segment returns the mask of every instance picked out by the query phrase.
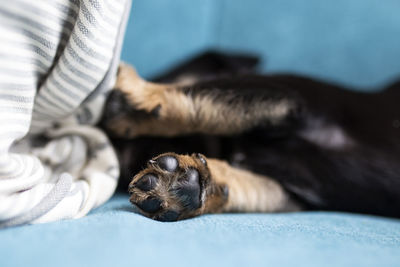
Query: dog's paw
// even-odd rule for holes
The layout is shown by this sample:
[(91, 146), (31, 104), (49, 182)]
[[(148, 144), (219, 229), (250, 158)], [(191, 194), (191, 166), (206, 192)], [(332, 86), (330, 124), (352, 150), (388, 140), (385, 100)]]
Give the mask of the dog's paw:
[(131, 203), (138, 207), (141, 213), (146, 216), (161, 221), (174, 221), (191, 217), (205, 213), (221, 211), (228, 198), (228, 191), (226, 186), (217, 184), (214, 180), (208, 167), (206, 158), (202, 154), (183, 155), (179, 155), (172, 153), (166, 153), (158, 156), (149, 161), (146, 169), (135, 175), (129, 186), (130, 198)]
[(147, 82), (139, 77), (134, 68), (126, 64), (120, 64), (118, 71), (117, 80), (113, 90), (108, 95), (105, 103), (100, 125), (106, 130), (109, 135), (115, 136), (121, 138), (132, 138), (146, 134), (151, 134), (152, 130), (161, 118), (162, 102), (161, 92), (164, 87), (155, 85)]

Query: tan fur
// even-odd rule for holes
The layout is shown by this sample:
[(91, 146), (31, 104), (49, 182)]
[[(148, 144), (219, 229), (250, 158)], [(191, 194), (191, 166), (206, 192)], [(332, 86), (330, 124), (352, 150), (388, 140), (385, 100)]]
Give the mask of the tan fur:
[[(208, 159), (206, 166), (196, 155), (177, 155), (173, 153), (166, 153), (175, 157), (179, 163), (179, 170), (173, 173), (164, 171), (157, 166), (149, 163), (146, 169), (137, 174), (132, 180), (130, 190), (132, 203), (139, 203), (149, 197), (153, 197), (162, 200), (161, 209), (153, 214), (143, 213), (147, 216), (155, 218), (169, 209), (180, 213), (179, 219), (187, 218), (206, 213), (229, 212), (269, 212), (298, 210), (299, 206), (294, 203), (280, 185), (268, 177), (230, 166), (226, 162), (214, 159)], [(247, 103), (252, 109), (246, 109), (241, 105), (229, 105), (225, 103), (235, 103), (236, 99), (228, 93), (223, 101), (215, 99), (212, 93), (191, 95), (183, 92), (182, 85), (175, 84), (167, 85), (150, 83), (140, 78), (132, 67), (121, 64), (116, 85), (116, 90), (121, 90), (135, 109), (146, 111), (150, 114), (159, 106), (159, 115), (142, 120), (126, 115), (107, 123), (110, 130), (119, 136), (131, 138), (142, 135), (173, 136), (194, 133), (217, 134), (234, 134), (258, 125), (266, 119), (272, 124), (278, 124), (289, 112), (293, 105), (288, 100)], [(196, 168), (205, 183), (201, 197), (202, 206), (196, 210), (187, 210), (173, 193), (172, 187), (184, 174), (188, 168)], [(151, 173), (160, 177), (156, 188), (144, 193), (133, 185), (147, 173)]]
[(228, 201), (222, 211), (229, 212), (266, 212), (289, 211), (299, 210), (299, 207), (291, 200), (287, 194), (279, 184), (270, 178), (230, 166), (227, 162), (215, 159), (208, 159), (207, 162), (212, 176), (216, 183), (225, 184), (229, 189), (229, 196)]
[[(279, 184), (267, 177), (244, 170), (232, 167), (227, 162), (215, 159), (206, 159), (206, 166), (196, 155), (178, 155), (174, 153), (166, 153), (158, 156), (153, 159), (155, 162), (157, 158), (167, 155), (175, 157), (179, 163), (179, 168), (174, 172), (168, 172), (161, 169), (155, 164), (148, 163), (147, 168), (135, 175), (130, 184), (131, 203), (139, 203), (149, 197), (153, 197), (162, 200), (161, 210), (153, 214), (149, 214), (142, 211), (144, 215), (155, 218), (166, 210), (174, 210), (181, 214), (180, 219), (187, 218), (207, 213), (234, 212), (268, 212), (291, 211), (299, 210), (300, 208), (296, 203), (291, 200), (287, 194)], [(178, 197), (173, 194), (171, 190), (175, 182), (185, 175), (186, 170), (193, 168), (199, 172), (201, 179), (205, 180), (205, 188), (203, 188), (201, 199), (202, 205), (197, 210), (191, 211), (184, 208)], [(142, 177), (149, 173), (155, 175), (159, 178), (157, 186), (150, 191), (144, 192), (134, 186)]]
[[(266, 102), (250, 104), (253, 108), (249, 110), (240, 110), (240, 105), (235, 109), (225, 104), (215, 100), (212, 95), (202, 95), (190, 96), (182, 92), (182, 84), (173, 84), (169, 85), (157, 84), (145, 81), (139, 77), (133, 68), (128, 65), (121, 64), (119, 70), (117, 82), (114, 88), (123, 91), (133, 106), (138, 109), (144, 110), (150, 113), (157, 107), (161, 107), (159, 117), (143, 121), (139, 121), (129, 117), (123, 117), (115, 121), (110, 122), (108, 126), (112, 131), (120, 136), (130, 138), (143, 135), (172, 136), (194, 133), (217, 134), (233, 134), (238, 133), (257, 125), (263, 120), (267, 118), (271, 124), (277, 124), (286, 116), (292, 107), (292, 105), (288, 100), (276, 101), (270, 103)], [(235, 101), (233, 97), (228, 94), (226, 98), (230, 100)]]

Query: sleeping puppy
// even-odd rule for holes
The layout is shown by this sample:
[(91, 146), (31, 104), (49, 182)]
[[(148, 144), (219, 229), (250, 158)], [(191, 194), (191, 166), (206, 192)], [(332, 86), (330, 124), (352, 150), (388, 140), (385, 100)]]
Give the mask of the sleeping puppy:
[(216, 53), (207, 53), (156, 79), (157, 83), (145, 81), (138, 76), (133, 68), (124, 64), (120, 66), (115, 90), (109, 95), (101, 125), (111, 137), (120, 159), (121, 167), (121, 186), (129, 188), (130, 200), (145, 216), (162, 221), (174, 221), (208, 213), (231, 212), (274, 212), (304, 210), (332, 210), (364, 213), (395, 217), (400, 217), (400, 82), (374, 93), (362, 93), (312, 79), (290, 75), (255, 75), (254, 70), (258, 59), (254, 57), (225, 55)]

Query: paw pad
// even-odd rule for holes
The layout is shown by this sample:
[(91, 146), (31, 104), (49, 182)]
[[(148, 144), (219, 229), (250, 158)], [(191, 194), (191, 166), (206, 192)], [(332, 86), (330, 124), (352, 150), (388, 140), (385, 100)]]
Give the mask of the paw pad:
[(160, 168), (169, 172), (175, 172), (179, 164), (176, 158), (172, 156), (163, 156), (159, 158), (154, 162), (160, 167)]
[(140, 180), (134, 184), (134, 187), (136, 187), (144, 191), (149, 191), (155, 188), (157, 184), (158, 178), (156, 175), (150, 174), (145, 174)]
[(161, 207), (161, 201), (158, 199), (151, 197), (148, 198), (141, 202), (135, 203), (134, 204), (140, 208), (142, 210), (146, 212), (151, 213), (158, 211)]

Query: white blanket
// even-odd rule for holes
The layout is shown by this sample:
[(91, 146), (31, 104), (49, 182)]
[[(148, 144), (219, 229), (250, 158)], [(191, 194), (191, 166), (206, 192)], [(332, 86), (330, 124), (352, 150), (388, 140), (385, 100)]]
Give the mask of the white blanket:
[(106, 95), (114, 83), (124, 31), (130, 7), (130, 0), (54, 0), (48, 1), (14, 0), (5, 2), (0, 5), (0, 227), (29, 223), (47, 222), (63, 219), (81, 217), (110, 198), (116, 187), (119, 171), (117, 157), (106, 136), (93, 125), (98, 121)]

